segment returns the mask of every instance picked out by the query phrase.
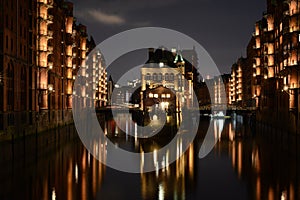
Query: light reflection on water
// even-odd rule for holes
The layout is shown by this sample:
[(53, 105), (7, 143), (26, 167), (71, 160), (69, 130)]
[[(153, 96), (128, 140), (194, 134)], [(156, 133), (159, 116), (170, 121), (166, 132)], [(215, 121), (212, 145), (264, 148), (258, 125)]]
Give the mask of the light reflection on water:
[[(6, 162), (0, 162), (0, 199), (98, 199), (269, 199), (300, 199), (299, 150), (299, 146), (291, 147), (293, 152), (285, 151), (284, 144), (273, 137), (267, 139), (261, 136), (258, 130), (255, 136), (249, 128), (238, 121), (215, 119), (213, 123), (215, 138), (218, 142), (214, 149), (207, 158), (199, 160), (197, 156), (201, 143), (201, 139), (209, 124), (209, 120), (201, 121), (198, 135), (195, 141), (181, 157), (173, 163), (169, 163), (169, 158), (171, 153), (181, 154), (182, 150), (182, 140), (178, 139), (175, 152), (167, 152), (162, 159), (162, 163), (158, 163), (157, 153), (153, 157), (153, 165), (162, 164), (164, 168), (150, 173), (132, 174), (123, 173), (109, 168), (98, 162), (82, 145), (78, 138), (58, 147), (55, 143), (56, 150), (40, 156), (36, 160), (26, 161), (26, 156), (21, 160)], [(145, 164), (143, 159), (144, 149), (149, 148), (154, 144), (154, 149), (160, 147), (155, 143), (143, 143), (136, 137), (132, 137), (123, 132), (121, 128), (116, 126), (115, 122), (111, 120), (103, 124), (105, 134), (118, 146), (129, 150), (141, 152), (141, 170)], [(132, 119), (124, 114), (119, 115), (117, 119), (126, 132), (137, 132), (137, 125), (128, 122)], [(93, 146), (97, 156), (107, 157), (106, 144), (101, 141), (94, 141)], [(224, 130), (220, 130), (224, 124)]]

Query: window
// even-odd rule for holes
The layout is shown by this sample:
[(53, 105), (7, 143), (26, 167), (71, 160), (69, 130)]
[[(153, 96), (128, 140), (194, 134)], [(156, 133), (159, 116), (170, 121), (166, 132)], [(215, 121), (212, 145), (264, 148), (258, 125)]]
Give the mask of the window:
[(158, 81), (162, 81), (162, 74), (160, 72), (158, 75)]
[(27, 54), (26, 50), (26, 46), (24, 44), (23, 48), (24, 46), (24, 56), (26, 57)]
[(20, 52), (21, 57), (22, 55), (22, 44), (20, 44), (20, 49), (19, 47), (20, 51), (19, 49)]
[(168, 81), (169, 81), (169, 74), (167, 72), (165, 75), (165, 80)]
[(11, 51), (13, 51), (13, 39), (11, 37)]
[(148, 72), (146, 75), (146, 80), (151, 80), (151, 76)]
[(182, 84), (182, 79), (180, 73), (178, 76), (178, 83), (180, 87)]
[(171, 73), (169, 79), (170, 77), (170, 81), (174, 81), (174, 75), (175, 74)]
[(158, 94), (154, 94), (154, 98), (158, 98)]
[(8, 81), (7, 90), (7, 107), (8, 111), (12, 111), (13, 110), (14, 100), (14, 72), (12, 64), (10, 64), (8, 65), (7, 74), (7, 83)]
[(26, 92), (27, 88), (26, 85), (27, 81), (26, 77), (27, 78), (26, 70), (24, 69), (26, 69), (25, 66), (24, 66), (21, 71), (21, 83), (22, 87), (21, 88), (21, 108), (22, 110), (26, 110), (27, 100)]
[(8, 36), (6, 36), (6, 49), (8, 49)]
[(155, 72), (153, 75), (153, 80), (156, 81), (157, 81), (157, 74)]

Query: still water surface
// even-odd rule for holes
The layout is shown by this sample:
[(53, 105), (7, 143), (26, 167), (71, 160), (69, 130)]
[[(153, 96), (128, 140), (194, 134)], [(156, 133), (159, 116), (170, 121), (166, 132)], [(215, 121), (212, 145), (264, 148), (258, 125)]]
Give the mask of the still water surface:
[[(0, 199), (33, 199), (58, 200), (65, 199), (69, 200), (80, 199), (181, 199), (264, 199), (272, 200), (281, 199), (300, 199), (300, 184), (299, 139), (282, 132), (278, 134), (268, 128), (252, 130), (238, 119), (222, 120), (214, 120), (215, 137), (219, 140), (212, 152), (205, 158), (200, 160), (197, 155), (201, 144), (200, 136), (205, 134), (210, 119), (201, 120), (198, 136), (182, 157), (164, 169), (155, 172), (140, 174), (131, 174), (117, 171), (101, 164), (86, 150), (77, 136), (71, 137), (75, 127), (66, 128), (41, 136), (48, 139), (27, 138), (23, 141), (18, 141), (13, 144), (1, 144), (0, 171)], [(136, 147), (136, 139), (128, 136), (117, 128), (114, 121), (108, 120), (103, 125), (106, 134), (116, 145), (129, 149)], [(119, 115), (116, 120), (121, 120), (126, 125), (129, 118), (125, 115)], [(105, 145), (98, 147), (103, 156), (106, 156)], [(134, 131), (135, 127), (127, 125), (128, 131)], [(223, 132), (220, 132), (220, 127), (224, 124)], [(37, 143), (44, 143), (38, 146)], [(149, 146), (153, 145), (150, 141)]]

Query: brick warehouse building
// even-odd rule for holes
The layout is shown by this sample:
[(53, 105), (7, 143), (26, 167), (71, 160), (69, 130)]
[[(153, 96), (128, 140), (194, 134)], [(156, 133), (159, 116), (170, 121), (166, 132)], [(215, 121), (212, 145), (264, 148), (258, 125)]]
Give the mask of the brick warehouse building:
[[(26, 1), (14, 0), (0, 0), (0, 39), (0, 134), (12, 132), (19, 133), (30, 130), (39, 131), (67, 123), (72, 122), (72, 90), (74, 79), (79, 67), (82, 66), (87, 55), (90, 50), (95, 47), (94, 39), (88, 40), (87, 29), (84, 25), (76, 23), (76, 19), (73, 15), (73, 4), (62, 0), (30, 0)], [(106, 71), (101, 78), (101, 91), (103, 95), (99, 94), (97, 105), (103, 105), (106, 101), (106, 84), (102, 79), (106, 79)]]
[(231, 93), (231, 104), (241, 105), (244, 108), (255, 107), (257, 120), (264, 124), (271, 124), (278, 128), (286, 129), (292, 132), (299, 132), (300, 128), (299, 95), (300, 76), (299, 72), (300, 56), (299, 52), (300, 42), (300, 0), (267, 0), (267, 11), (264, 12), (261, 20), (257, 21), (254, 26), (254, 30), (247, 48), (247, 56), (242, 62), (237, 62), (232, 68), (231, 80), (232, 84)]

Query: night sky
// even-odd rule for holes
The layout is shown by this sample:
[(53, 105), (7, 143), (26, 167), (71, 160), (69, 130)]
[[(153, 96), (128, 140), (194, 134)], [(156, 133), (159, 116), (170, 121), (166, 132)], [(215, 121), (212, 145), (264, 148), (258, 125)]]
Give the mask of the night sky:
[(74, 14), (78, 22), (87, 25), (89, 34), (93, 36), (96, 42), (99, 43), (111, 36), (120, 32), (133, 28), (149, 26), (162, 27), (177, 30), (193, 38), (207, 50), (214, 60), (218, 67), (221, 73), (229, 73), (231, 65), (242, 55), (246, 56), (246, 47), (249, 41), (254, 28), (254, 23), (262, 17), (262, 12), (266, 10), (266, 0), (174, 0), (78, 0), (73, 0), (75, 8)]

